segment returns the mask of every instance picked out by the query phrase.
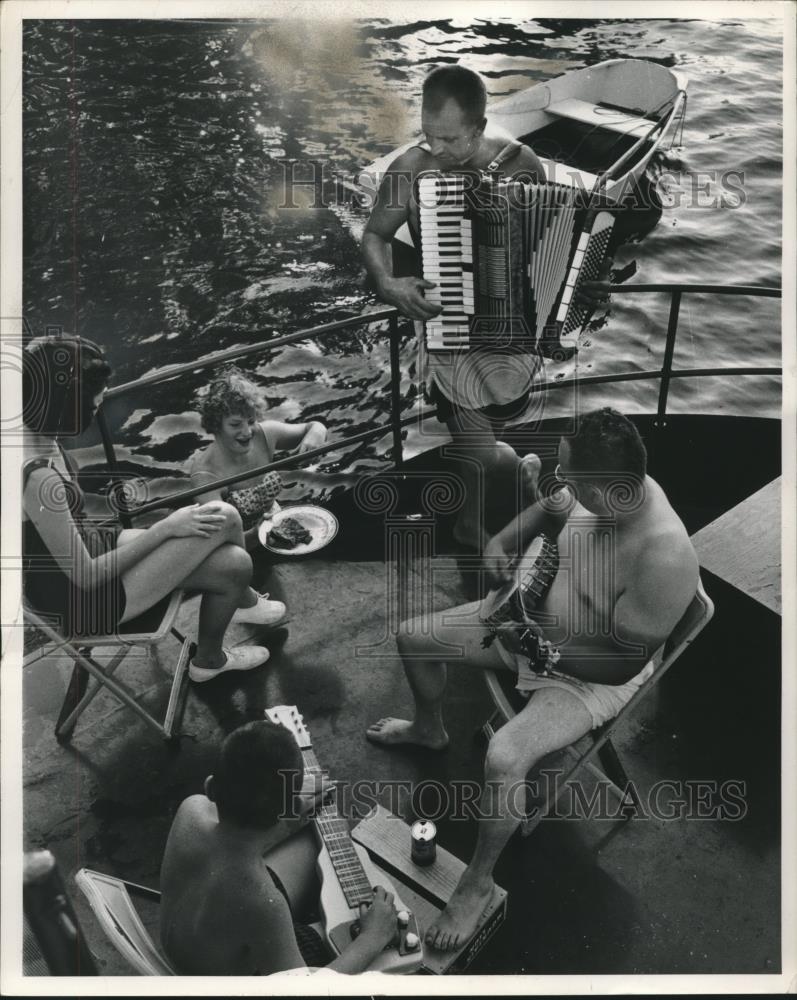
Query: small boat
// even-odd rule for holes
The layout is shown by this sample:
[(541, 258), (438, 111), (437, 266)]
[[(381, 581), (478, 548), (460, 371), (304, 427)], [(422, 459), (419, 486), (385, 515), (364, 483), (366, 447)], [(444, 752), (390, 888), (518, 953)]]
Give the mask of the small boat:
[[(488, 131), (501, 131), (528, 144), (541, 159), (549, 181), (572, 184), (590, 192), (601, 189), (604, 203), (619, 205), (640, 179), (650, 159), (685, 112), (687, 77), (650, 60), (616, 59), (570, 72), (516, 93), (487, 107)], [(417, 138), (375, 161), (360, 174), (359, 183), (371, 199), (391, 161), (417, 143)], [(410, 233), (404, 225), (394, 239), (411, 245)]]

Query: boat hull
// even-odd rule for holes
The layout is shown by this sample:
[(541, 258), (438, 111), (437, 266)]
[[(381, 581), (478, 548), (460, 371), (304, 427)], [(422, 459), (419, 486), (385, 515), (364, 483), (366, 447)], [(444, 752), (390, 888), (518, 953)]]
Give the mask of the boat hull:
[[(630, 145), (639, 145), (637, 152), (606, 182), (602, 196), (605, 203), (618, 205), (640, 179), (652, 156), (671, 132), (683, 106), (687, 84), (686, 77), (658, 64), (642, 60), (618, 59), (570, 72), (518, 92), (491, 105), (487, 109), (488, 129), (525, 142), (535, 149), (535, 138), (566, 117), (557, 111), (567, 106), (579, 117), (570, 119), (603, 138), (611, 132), (617, 145), (624, 139), (621, 155), (626, 155)], [(548, 180), (576, 185), (591, 191), (599, 175), (577, 158), (569, 163), (543, 153), (540, 157)], [(359, 176), (360, 193), (366, 206), (372, 205), (381, 180), (393, 160), (418, 143), (417, 138), (373, 162)], [(409, 230), (404, 224), (393, 238), (398, 242), (413, 246)], [(645, 141), (645, 135), (658, 123), (660, 127)], [(582, 148), (589, 149), (588, 139)]]

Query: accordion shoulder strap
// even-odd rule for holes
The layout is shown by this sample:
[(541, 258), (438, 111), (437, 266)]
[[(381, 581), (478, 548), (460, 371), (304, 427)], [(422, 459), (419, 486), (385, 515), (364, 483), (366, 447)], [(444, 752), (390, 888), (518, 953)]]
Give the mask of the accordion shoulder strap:
[(486, 168), (486, 173), (494, 173), (498, 171), (502, 164), (515, 155), (519, 151), (523, 144), (517, 140), (513, 139), (505, 146), (501, 149), (494, 159), (490, 162)]

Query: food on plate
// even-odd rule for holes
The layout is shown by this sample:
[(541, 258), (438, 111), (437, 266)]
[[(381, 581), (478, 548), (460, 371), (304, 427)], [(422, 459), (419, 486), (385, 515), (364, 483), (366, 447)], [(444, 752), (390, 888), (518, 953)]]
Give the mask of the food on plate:
[(279, 548), (291, 549), (300, 544), (307, 544), (311, 542), (313, 537), (311, 532), (304, 527), (299, 521), (291, 517), (286, 517), (271, 529), (268, 535), (268, 541), (269, 545)]

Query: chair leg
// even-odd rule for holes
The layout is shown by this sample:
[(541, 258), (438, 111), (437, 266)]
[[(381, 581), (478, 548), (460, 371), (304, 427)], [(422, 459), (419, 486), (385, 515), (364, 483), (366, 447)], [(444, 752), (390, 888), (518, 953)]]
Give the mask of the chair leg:
[[(89, 672), (75, 657), (75, 666), (72, 679), (55, 727), (55, 735), (58, 740), (64, 742), (71, 738), (78, 719), (98, 694), (103, 685), (99, 680), (95, 680), (94, 685), (86, 691), (89, 681)], [(110, 677), (119, 666), (129, 650), (129, 647), (122, 647), (113, 657), (106, 666), (102, 667), (93, 660), (90, 655), (90, 650), (79, 650), (78, 655), (87, 659), (106, 677)], [(82, 677), (82, 688), (78, 702), (70, 712), (66, 714), (67, 704), (72, 701), (70, 696), (73, 682), (79, 670)]]
[(62, 740), (68, 740), (71, 736), (75, 726), (79, 706), (85, 694), (90, 678), (89, 673), (79, 663), (75, 663), (68, 687), (55, 726), (55, 737)]
[(173, 731), (175, 724), (180, 727), (188, 692), (188, 665), (191, 657), (195, 651), (195, 645), (188, 639), (184, 638), (174, 675), (163, 727), (164, 735), (167, 740), (174, 740)]
[(627, 774), (610, 738), (608, 738), (604, 744), (597, 750), (597, 756), (606, 775), (614, 784), (621, 788), (626, 786), (629, 781)]
[(624, 802), (627, 795), (631, 797), (631, 803), (625, 803), (625, 808), (630, 809), (632, 805), (636, 814), (640, 813), (641, 803), (635, 785), (631, 782), (610, 737), (606, 741), (598, 750), (598, 757), (606, 775), (614, 785), (622, 791)]

